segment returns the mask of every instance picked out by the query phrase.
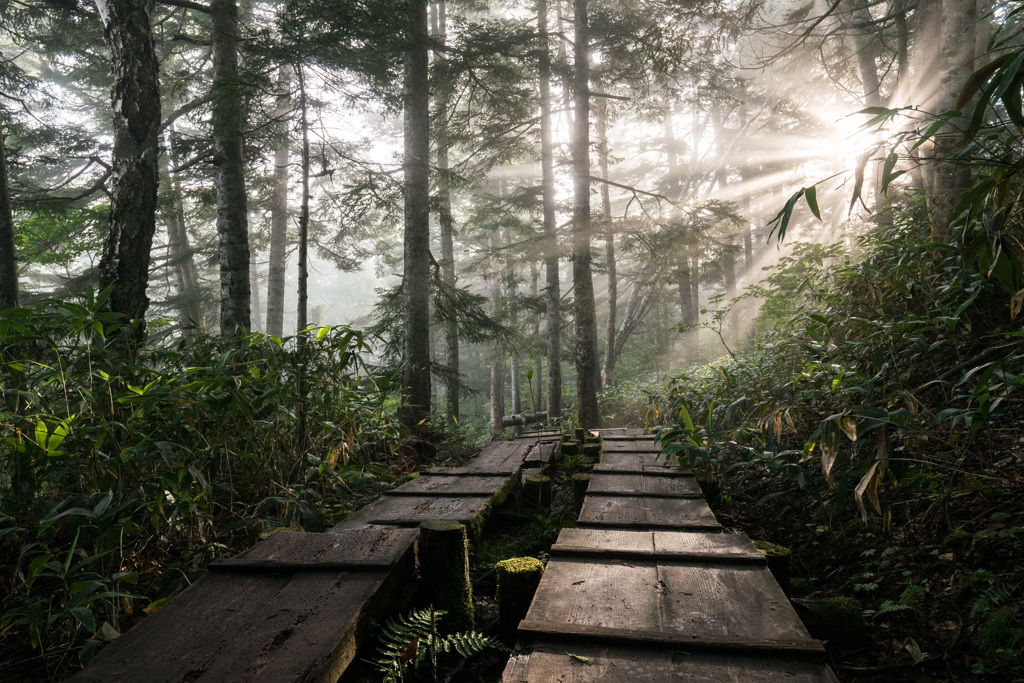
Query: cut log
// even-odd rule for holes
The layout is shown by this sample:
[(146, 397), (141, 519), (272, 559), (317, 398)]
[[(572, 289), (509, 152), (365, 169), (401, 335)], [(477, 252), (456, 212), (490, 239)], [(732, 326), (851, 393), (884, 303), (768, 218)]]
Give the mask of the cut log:
[(511, 415), (504, 415), (502, 418), (503, 427), (525, 426), (529, 424), (543, 423), (547, 421), (547, 411), (532, 413), (523, 413)]

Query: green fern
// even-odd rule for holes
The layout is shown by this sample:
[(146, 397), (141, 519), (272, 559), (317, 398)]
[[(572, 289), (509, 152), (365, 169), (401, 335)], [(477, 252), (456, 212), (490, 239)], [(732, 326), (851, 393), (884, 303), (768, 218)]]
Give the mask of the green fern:
[(409, 668), (419, 669), (428, 658), (435, 669), (437, 653), (455, 652), (464, 657), (470, 657), (488, 648), (508, 651), (506, 647), (497, 640), (474, 631), (461, 632), (446, 636), (440, 636), (437, 631), (437, 624), (447, 611), (426, 608), (410, 612), (388, 620), (380, 632), (377, 654), (371, 662), (384, 674), (383, 683), (395, 683), (401, 681)]

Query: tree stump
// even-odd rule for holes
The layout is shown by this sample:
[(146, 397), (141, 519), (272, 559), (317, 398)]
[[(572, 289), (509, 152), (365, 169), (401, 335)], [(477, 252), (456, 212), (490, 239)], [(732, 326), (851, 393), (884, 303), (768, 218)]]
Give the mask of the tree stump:
[(584, 455), (589, 462), (594, 463), (599, 462), (601, 455), (601, 443), (584, 443), (582, 447)]
[(465, 526), (456, 522), (438, 521), (428, 521), (420, 523), (419, 558), (421, 600), (447, 613), (442, 622), (445, 631), (454, 632), (472, 629), (475, 621), (469, 570), (468, 542)]
[(516, 638), (516, 631), (521, 620), (526, 616), (544, 570), (544, 564), (534, 557), (518, 557), (501, 561), (496, 564), (497, 586), (497, 598), (499, 614), (499, 637), (509, 645), (514, 645)]
[(579, 453), (579, 442), (567, 439), (562, 442), (560, 450), (561, 454), (571, 456)]
[(551, 477), (541, 474), (533, 474), (527, 476), (524, 480), (524, 495), (527, 501), (538, 505), (541, 507), (546, 507), (550, 505), (552, 501), (552, 481)]
[(572, 475), (571, 488), (574, 502), (577, 506), (582, 504), (591, 480), (591, 474), (587, 473), (578, 473)]

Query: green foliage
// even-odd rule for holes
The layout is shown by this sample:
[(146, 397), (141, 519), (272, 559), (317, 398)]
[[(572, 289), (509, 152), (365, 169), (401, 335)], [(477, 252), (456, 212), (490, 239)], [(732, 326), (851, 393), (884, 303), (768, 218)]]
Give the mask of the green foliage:
[[(765, 300), (758, 323), (766, 332), (747, 354), (679, 376), (662, 394), (652, 398), (651, 420), (669, 424), (664, 434), (666, 452), (693, 465), (700, 463), (717, 476), (756, 469), (796, 482), (816, 500), (842, 504), (855, 502), (866, 518), (869, 506), (882, 515), (881, 489), (885, 483), (896, 485), (923, 472), (940, 473), (960, 468), (972, 442), (1001, 416), (1024, 388), (1024, 377), (1019, 370), (1024, 354), (1024, 337), (1010, 324), (1009, 301), (997, 295), (1000, 285), (972, 264), (967, 254), (935, 258), (930, 245), (921, 242), (914, 213), (909, 209), (894, 227), (859, 239), (854, 249), (799, 243), (774, 267), (765, 284), (752, 294)], [(726, 465), (720, 456), (736, 456)], [(958, 360), (937, 364), (939, 358)]]
[[(389, 377), (373, 376), (360, 359), (367, 349), (362, 333), (342, 326), (309, 332), (304, 358), (298, 357), (287, 341), (255, 335), (233, 340), (198, 339), (185, 346), (136, 349), (131, 355), (117, 337), (127, 331), (113, 314), (101, 312), (103, 298), (90, 295), (83, 302), (43, 302), (32, 308), (0, 311), (0, 576), (7, 588), (2, 597), (0, 635), (6, 647), (24, 641), (39, 649), (53, 671), (60, 671), (66, 656), (84, 643), (84, 661), (100, 641), (112, 639), (137, 610), (140, 597), (155, 599), (174, 593), (213, 557), (229, 554), (252, 543), (264, 531), (281, 525), (318, 531), (352, 509), (390, 473), (386, 466), (404, 433), (396, 422)], [(306, 394), (298, 393), (296, 379), (301, 364), (306, 367)], [(300, 430), (299, 408), (304, 407), (306, 430)]]
[(474, 631), (459, 632), (442, 637), (438, 631), (438, 623), (447, 612), (430, 608), (425, 608), (392, 618), (382, 627), (379, 637), (378, 653), (373, 660), (374, 665), (384, 674), (384, 683), (392, 683), (403, 680), (405, 672), (410, 668), (416, 670), (429, 662), (436, 675), (438, 654), (456, 653), (462, 657), (470, 657), (488, 648), (507, 651), (506, 647), (497, 640)]

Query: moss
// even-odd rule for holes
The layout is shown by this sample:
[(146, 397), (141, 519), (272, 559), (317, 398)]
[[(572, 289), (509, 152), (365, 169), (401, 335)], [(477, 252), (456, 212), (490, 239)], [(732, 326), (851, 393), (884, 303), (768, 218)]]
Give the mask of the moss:
[(572, 440), (564, 440), (561, 445), (561, 455), (577, 455), (579, 452), (579, 442)]
[(944, 540), (944, 546), (951, 551), (960, 552), (969, 549), (973, 541), (973, 534), (961, 529), (956, 529), (946, 536)]
[(601, 454), (601, 444), (597, 443), (587, 443), (583, 445), (583, 455), (594, 462), (600, 460)]
[(758, 551), (767, 556), (791, 557), (791, 551), (786, 547), (766, 541), (758, 540), (754, 540), (753, 543)]
[(517, 557), (500, 561), (495, 566), (497, 578), (497, 599), (499, 611), (499, 632), (505, 642), (514, 642), (519, 622), (526, 616), (544, 571), (544, 563), (533, 557)]
[(802, 603), (818, 618), (819, 622), (816, 626), (820, 637), (830, 640), (861, 638), (865, 631), (865, 626), (863, 614), (863, 608), (859, 601), (850, 597), (827, 597), (807, 600)]

